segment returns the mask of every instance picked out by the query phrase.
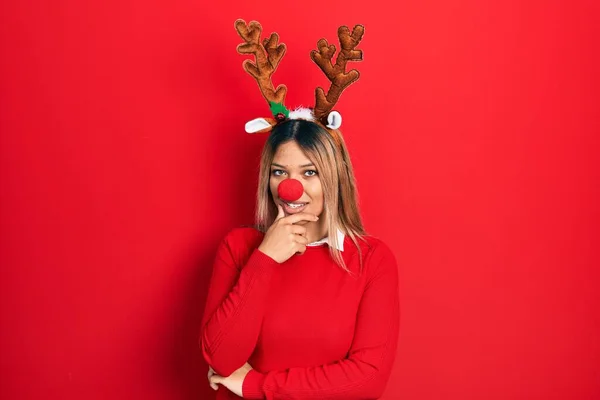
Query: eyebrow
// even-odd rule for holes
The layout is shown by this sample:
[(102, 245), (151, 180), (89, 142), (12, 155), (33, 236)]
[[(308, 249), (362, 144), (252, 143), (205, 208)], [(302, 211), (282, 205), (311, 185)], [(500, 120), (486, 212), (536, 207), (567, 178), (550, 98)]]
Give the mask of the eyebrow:
[[(303, 168), (304, 168), (312, 166), (314, 167), (314, 165), (313, 163), (309, 163), (307, 164), (301, 165), (298, 167)], [(287, 168), (284, 166), (276, 163), (272, 163), (271, 166), (276, 166), (282, 168)]]

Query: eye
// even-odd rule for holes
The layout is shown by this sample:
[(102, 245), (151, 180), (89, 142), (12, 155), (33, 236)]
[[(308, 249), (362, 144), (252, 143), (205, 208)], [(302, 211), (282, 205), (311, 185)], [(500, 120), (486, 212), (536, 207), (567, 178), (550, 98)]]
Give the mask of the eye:
[(310, 177), (311, 176), (315, 176), (317, 175), (317, 171), (313, 170), (307, 170), (306, 172), (305, 170), (305, 175)]
[(275, 176), (282, 176), (285, 172), (283, 170), (277, 169), (275, 169), (270, 172)]

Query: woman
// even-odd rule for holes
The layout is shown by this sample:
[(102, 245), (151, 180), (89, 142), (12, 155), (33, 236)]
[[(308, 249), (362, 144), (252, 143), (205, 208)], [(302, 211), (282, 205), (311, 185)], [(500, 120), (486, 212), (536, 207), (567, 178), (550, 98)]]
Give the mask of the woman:
[(200, 343), (203, 354), (210, 367), (209, 380), (219, 399), (376, 399), (380, 397), (388, 381), (396, 353), (399, 321), (398, 278), (396, 261), (389, 248), (379, 240), (365, 234), (358, 209), (353, 170), (344, 141), (339, 131), (315, 118), (315, 110), (304, 110), (274, 123), (262, 153), (257, 196), (257, 228), (237, 228), (228, 233), (218, 248), (201, 330)]

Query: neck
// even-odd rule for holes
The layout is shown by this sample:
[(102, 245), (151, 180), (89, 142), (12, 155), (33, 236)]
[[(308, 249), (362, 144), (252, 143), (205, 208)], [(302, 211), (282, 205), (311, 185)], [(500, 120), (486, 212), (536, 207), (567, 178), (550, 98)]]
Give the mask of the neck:
[(328, 235), (328, 227), (326, 222), (327, 218), (326, 212), (324, 211), (319, 216), (319, 220), (315, 222), (308, 222), (305, 226), (307, 230), (306, 236), (310, 244), (320, 240), (324, 238)]

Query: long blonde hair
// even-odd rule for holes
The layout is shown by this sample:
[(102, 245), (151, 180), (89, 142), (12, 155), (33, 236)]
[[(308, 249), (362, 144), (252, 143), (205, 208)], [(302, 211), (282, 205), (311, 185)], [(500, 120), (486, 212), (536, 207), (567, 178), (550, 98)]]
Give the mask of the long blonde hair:
[(256, 223), (258, 229), (264, 232), (271, 226), (277, 214), (277, 209), (271, 194), (269, 183), (271, 167), (276, 151), (280, 145), (289, 141), (295, 141), (315, 166), (319, 175), (324, 195), (324, 206), (327, 211), (327, 218), (325, 222), (328, 228), (330, 254), (334, 260), (341, 268), (350, 273), (338, 249), (338, 237), (335, 233), (338, 229), (348, 236), (357, 248), (362, 270), (362, 256), (358, 240), (363, 240), (365, 234), (359, 210), (355, 179), (351, 162), (345, 143), (339, 131), (328, 132), (325, 128), (316, 123), (304, 120), (289, 120), (274, 127), (262, 150), (257, 194)]

